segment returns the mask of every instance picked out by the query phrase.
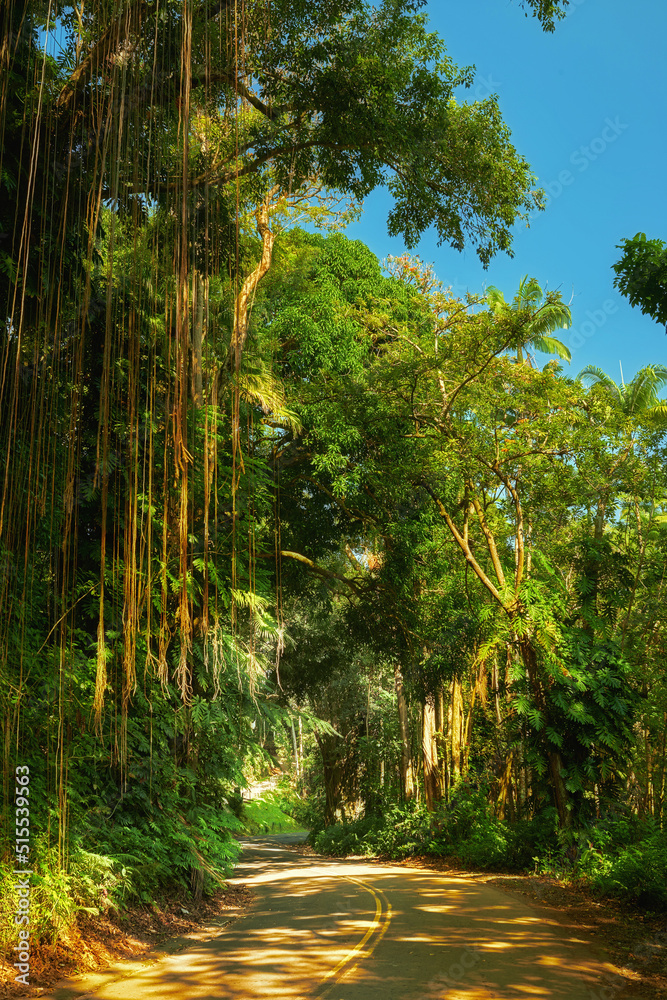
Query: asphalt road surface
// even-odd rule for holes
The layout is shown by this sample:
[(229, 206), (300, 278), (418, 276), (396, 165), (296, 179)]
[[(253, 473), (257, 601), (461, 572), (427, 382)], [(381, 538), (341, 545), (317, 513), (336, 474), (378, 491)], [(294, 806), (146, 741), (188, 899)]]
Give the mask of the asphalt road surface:
[(602, 979), (616, 971), (586, 941), (581, 930), (558, 924), (516, 898), (472, 878), (434, 871), (379, 865), (363, 860), (342, 861), (309, 857), (284, 849), (293, 837), (282, 835), (247, 839), (233, 882), (246, 884), (257, 896), (246, 915), (187, 949), (121, 978), (109, 974), (55, 991), (50, 1000), (278, 1000), (595, 1000), (606, 996)]

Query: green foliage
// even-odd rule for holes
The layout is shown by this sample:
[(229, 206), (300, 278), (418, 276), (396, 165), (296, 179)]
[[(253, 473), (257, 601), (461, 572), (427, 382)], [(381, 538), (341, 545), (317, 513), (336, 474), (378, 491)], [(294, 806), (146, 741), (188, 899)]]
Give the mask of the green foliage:
[(589, 791), (597, 782), (603, 786), (605, 799), (611, 802), (622, 795), (622, 784), (634, 739), (633, 727), (642, 701), (632, 679), (632, 669), (614, 642), (592, 639), (589, 630), (571, 627), (563, 628), (556, 655), (544, 656), (549, 679), (544, 706), (539, 710), (532, 704), (530, 686), (519, 670), (512, 688), (517, 712), (528, 720), (529, 727), (525, 735), (524, 751), (539, 774), (546, 768), (545, 754), (550, 750), (559, 752), (563, 779), (570, 796), (570, 805), (577, 822), (586, 822), (592, 807)]
[(300, 828), (299, 824), (293, 815), (294, 803), (291, 796), (287, 796), (284, 791), (268, 791), (244, 804), (242, 819), (244, 827), (250, 834), (275, 833), (289, 832)]
[(553, 32), (558, 21), (567, 15), (567, 10), (570, 0), (521, 0), (521, 6), (532, 8), (532, 16), (538, 18), (544, 30), (548, 32)]
[(362, 819), (345, 823), (333, 824), (316, 833), (311, 835), (309, 839), (315, 850), (322, 854), (329, 856), (341, 856), (358, 855), (375, 856), (375, 840), (376, 824), (370, 819)]
[[(318, 586), (305, 587), (302, 567), (283, 570), (299, 593), (295, 621), (296, 650), (284, 660), (291, 695), (319, 699), (320, 713), (335, 721), (340, 738), (320, 745), (322, 764), (309, 775), (329, 789), (328, 824), (363, 804), (368, 816), (395, 804), (401, 748), (394, 707), (378, 725), (381, 687), (371, 670), (373, 696), (365, 698), (360, 670), (362, 645), (387, 663), (400, 662), (412, 704), (446, 688), (453, 676), (471, 679), (465, 695), (477, 698), (467, 751), (481, 772), (492, 769), (496, 788), (508, 757), (525, 782), (514, 810), (518, 816), (543, 814), (558, 793), (560, 824), (588, 822), (596, 793), (605, 806), (621, 797), (637, 742), (635, 725), (644, 708), (639, 692), (650, 614), (642, 615), (643, 633), (630, 629), (630, 611), (649, 595), (637, 546), (656, 553), (654, 586), (660, 586), (664, 553), (653, 548), (665, 503), (651, 507), (647, 497), (667, 495), (659, 454), (658, 391), (664, 376), (661, 366), (650, 366), (616, 395), (591, 372), (573, 382), (552, 362), (541, 371), (509, 355), (568, 324), (569, 311), (558, 295), (544, 295), (535, 279), (524, 279), (511, 308), (497, 291), (477, 313), (478, 301), (456, 302), (436, 281), (432, 269), (407, 255), (389, 260), (387, 279), (366, 249), (341, 237), (315, 239), (295, 234), (295, 244), (305, 248), (296, 288), (281, 277), (266, 287), (269, 328), (282, 347), (281, 371), (304, 435), (279, 442), (285, 461), (280, 490), (288, 548), (320, 559)], [(493, 663), (497, 688), (495, 712), (488, 710)], [(619, 510), (628, 510), (623, 536), (613, 520)], [(512, 853), (511, 836), (497, 852)], [(653, 712), (656, 735), (665, 726)], [(301, 629), (306, 606), (308, 629)]]
[[(67, 870), (62, 868), (57, 849), (47, 847), (43, 838), (36, 844), (31, 864), (30, 929), (36, 940), (49, 939), (53, 941), (67, 932), (75, 922), (78, 913), (101, 914), (111, 908), (118, 910), (137, 890), (132, 884), (131, 873), (122, 860), (90, 852), (77, 845), (70, 851)], [(3, 864), (0, 868), (0, 912), (3, 930), (3, 943), (5, 947), (14, 943), (14, 915), (17, 910), (16, 876), (12, 868)]]
[(599, 388), (625, 418), (633, 420), (638, 423), (654, 420), (664, 427), (667, 419), (667, 404), (658, 397), (658, 390), (667, 384), (667, 367), (659, 364), (643, 366), (627, 385), (622, 381), (618, 385), (597, 366), (586, 366), (576, 378)]
[(369, 817), (346, 823), (335, 824), (309, 838), (315, 849), (323, 854), (343, 856), (351, 854), (392, 858), (403, 858), (423, 851), (428, 839), (430, 824), (430, 815), (425, 807), (409, 804), (405, 806), (393, 806), (381, 817)]
[[(4, 146), (0, 190), (3, 387), (0, 394), (3, 471), (0, 654), (4, 761), (30, 765), (32, 828), (59, 832), (63, 856), (34, 843), (36, 933), (62, 934), (81, 910), (92, 912), (180, 887), (207, 893), (229, 873), (239, 853), (235, 833), (310, 826), (321, 849), (396, 857), (425, 851), (454, 854), (471, 866), (523, 865), (551, 820), (511, 826), (490, 813), (492, 789), (460, 784), (432, 815), (422, 806), (400, 804), (405, 757), (419, 754), (419, 702), (474, 670), (481, 673), (469, 696), (471, 741), (480, 762), (520, 749), (534, 789), (524, 814), (548, 797), (546, 756), (558, 748), (569, 794), (590, 806), (592, 783), (605, 781), (602, 798), (618, 791), (632, 747), (637, 671), (646, 630), (607, 596), (616, 580), (632, 604), (644, 566), (599, 545), (599, 573), (568, 562), (567, 546), (593, 494), (579, 466), (635, 447), (602, 430), (610, 399), (560, 377), (558, 369), (515, 365), (507, 353), (527, 345), (568, 355), (552, 334), (570, 321), (561, 297), (524, 278), (511, 308), (497, 294), (459, 303), (423, 265), (399, 257), (388, 270), (361, 242), (284, 230), (291, 210), (315, 221), (333, 215), (328, 189), (356, 202), (380, 185), (393, 196), (388, 229), (413, 245), (429, 227), (457, 250), (472, 244), (483, 264), (512, 245), (512, 226), (543, 202), (528, 165), (516, 150), (495, 98), (464, 102), (473, 70), (455, 66), (415, 0), (288, 2), (246, 4), (243, 41), (234, 35), (230, 4), (97, 6), (58, 11), (59, 57), (41, 51), (48, 7), (40, 1), (0, 9), (0, 29), (8, 70), (2, 108)], [(268, 192), (276, 192), (274, 270), (256, 290), (239, 372), (231, 362), (241, 286), (264, 252), (249, 223)], [(281, 745), (289, 747), (302, 786), (319, 785), (307, 801), (282, 791), (242, 807), (235, 789)], [(654, 311), (662, 250), (643, 242), (631, 278)], [(635, 419), (667, 376), (654, 365), (625, 416)], [(567, 0), (524, 0), (547, 31), (563, 13)], [(400, 730), (395, 701), (395, 665), (404, 672), (412, 737)], [(625, 500), (661, 496), (643, 487), (641, 463), (623, 482)], [(534, 574), (515, 572), (522, 509)], [(659, 541), (641, 546), (651, 585), (661, 580)], [(483, 672), (503, 651), (511, 662), (492, 693)], [(472, 713), (489, 694), (496, 697), (497, 720), (479, 725)], [(228, 60), (232, 37), (243, 47), (243, 78)], [(518, 646), (534, 654), (535, 677), (527, 684)], [(363, 807), (368, 819), (332, 826)], [(193, 41), (186, 72), (179, 37)], [(498, 587), (474, 588), (496, 572)], [(662, 724), (657, 697), (652, 732)]]
[(132, 893), (144, 902), (149, 900), (172, 885), (189, 888), (195, 870), (201, 870), (202, 891), (210, 892), (230, 873), (241, 849), (231, 835), (243, 829), (242, 823), (230, 811), (199, 805), (184, 812), (159, 810), (150, 817), (123, 812), (113, 825), (90, 834), (90, 839), (96, 842), (112, 856), (122, 860), (130, 874)]
[(324, 830), (326, 825), (326, 819), (325, 815), (326, 809), (325, 796), (321, 787), (315, 786), (304, 796), (295, 794), (290, 796), (284, 807), (286, 812), (292, 817), (299, 829), (307, 830), (312, 836)]
[(583, 827), (566, 835), (561, 834), (548, 845), (542, 844), (534, 859), (536, 871), (570, 881), (581, 881), (599, 895), (618, 899), (625, 903), (646, 909), (667, 910), (667, 836), (650, 820), (641, 820), (634, 814), (623, 815), (608, 813), (591, 825)]
[(487, 288), (487, 303), (498, 317), (513, 320), (520, 329), (520, 340), (517, 346), (518, 360), (522, 360), (522, 347), (532, 347), (545, 353), (555, 354), (569, 362), (571, 358), (569, 349), (559, 340), (549, 335), (556, 330), (569, 327), (571, 323), (571, 313), (569, 307), (560, 301), (544, 295), (536, 279), (525, 276), (520, 283), (518, 291), (510, 306), (505, 301), (502, 292), (493, 286)]
[(592, 886), (600, 893), (632, 903), (645, 909), (667, 911), (667, 835), (657, 832), (638, 844), (624, 847), (616, 854), (592, 853), (581, 866)]
[(465, 864), (481, 870), (525, 870), (530, 867), (535, 851), (555, 837), (554, 813), (548, 812), (531, 820), (512, 823), (500, 820), (492, 812), (489, 801), (489, 788), (483, 784), (476, 786), (465, 780), (460, 780), (454, 788), (449, 802), (442, 810), (441, 819), (436, 824), (436, 833), (428, 848), (432, 853), (446, 856), (453, 855)]
[(531, 866), (534, 853), (547, 841), (556, 837), (552, 818), (545, 817), (533, 823), (508, 824), (492, 816), (488, 800), (488, 787), (475, 787), (466, 781), (460, 781), (455, 788), (449, 802), (431, 813), (424, 806), (413, 803), (392, 806), (379, 816), (370, 816), (348, 823), (338, 823), (310, 836), (310, 841), (316, 850), (324, 854), (342, 856), (351, 854), (397, 858), (420, 854), (454, 858), (465, 865), (481, 870), (523, 870)]

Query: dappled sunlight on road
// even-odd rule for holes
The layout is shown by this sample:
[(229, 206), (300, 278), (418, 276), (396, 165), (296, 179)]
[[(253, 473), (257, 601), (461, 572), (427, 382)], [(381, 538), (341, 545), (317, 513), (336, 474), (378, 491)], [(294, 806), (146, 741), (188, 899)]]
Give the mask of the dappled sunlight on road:
[(603, 972), (613, 969), (597, 959), (577, 928), (562, 927), (495, 888), (465, 876), (367, 862), (318, 859), (284, 851), (268, 837), (247, 844), (236, 877), (258, 895), (250, 912), (214, 937), (119, 981), (95, 982), (95, 991), (54, 992), (55, 1000), (94, 997), (105, 1000), (307, 1000), (491, 1000), (587, 1000)]

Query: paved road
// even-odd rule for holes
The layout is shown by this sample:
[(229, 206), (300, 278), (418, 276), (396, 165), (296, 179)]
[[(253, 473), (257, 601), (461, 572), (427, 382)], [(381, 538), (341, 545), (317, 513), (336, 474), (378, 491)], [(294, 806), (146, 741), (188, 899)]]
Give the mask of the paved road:
[(447, 1000), (592, 1000), (604, 994), (601, 977), (615, 970), (596, 955), (579, 930), (553, 922), (510, 895), (469, 878), (431, 871), (379, 865), (364, 861), (340, 861), (307, 857), (284, 848), (293, 835), (248, 839), (234, 881), (248, 885), (258, 896), (247, 914), (216, 935), (121, 980), (80, 984), (75, 991), (54, 991), (52, 1000), (95, 998), (99, 1000)]

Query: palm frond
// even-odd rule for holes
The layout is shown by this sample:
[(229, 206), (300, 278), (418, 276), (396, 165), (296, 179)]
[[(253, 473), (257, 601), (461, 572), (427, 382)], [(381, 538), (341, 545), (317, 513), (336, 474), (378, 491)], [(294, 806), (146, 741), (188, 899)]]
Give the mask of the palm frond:
[(619, 385), (599, 367), (594, 365), (588, 365), (576, 376), (576, 381), (585, 383), (592, 387), (597, 385), (603, 388), (612, 398), (615, 404), (620, 406), (625, 412), (627, 405), (627, 398), (626, 389), (623, 384)]
[(576, 381), (591, 385), (601, 384), (608, 388), (613, 387), (619, 389), (616, 384), (600, 367), (593, 365), (588, 365), (581, 370), (576, 377)]
[(258, 404), (261, 408), (265, 416), (270, 414), (275, 423), (288, 427), (295, 433), (301, 432), (301, 424), (297, 414), (288, 409), (282, 383), (268, 367), (262, 364), (257, 364), (254, 370), (244, 371), (241, 376), (241, 392), (244, 397)]
[(535, 316), (531, 324), (531, 330), (537, 336), (541, 336), (545, 334), (551, 333), (558, 329), (570, 328), (571, 322), (571, 312), (568, 306), (562, 303), (545, 303), (539, 310)]
[(510, 308), (509, 307), (501, 290), (494, 286), (489, 286), (487, 289), (486, 301), (494, 313), (500, 313)]
[(536, 278), (530, 278), (526, 275), (521, 279), (518, 292), (513, 301), (512, 307), (517, 311), (529, 309), (534, 309), (538, 307), (543, 298), (543, 292)]
[(571, 362), (571, 354), (567, 346), (556, 338), (538, 335), (531, 338), (531, 344), (535, 349), (548, 354), (554, 354), (563, 359)]
[(646, 414), (659, 402), (658, 391), (667, 381), (667, 368), (662, 365), (648, 365), (640, 369), (627, 387), (627, 414)]
[(649, 409), (646, 414), (646, 417), (652, 421), (659, 424), (667, 424), (667, 400), (661, 400)]

